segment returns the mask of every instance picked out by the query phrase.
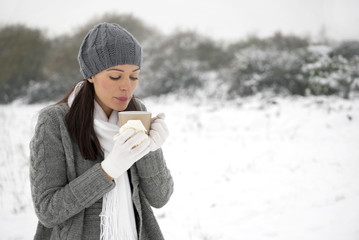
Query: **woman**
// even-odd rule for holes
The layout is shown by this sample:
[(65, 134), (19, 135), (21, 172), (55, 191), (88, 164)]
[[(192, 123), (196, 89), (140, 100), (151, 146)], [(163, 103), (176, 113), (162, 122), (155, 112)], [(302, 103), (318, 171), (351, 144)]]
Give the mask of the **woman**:
[(33, 202), (39, 221), (34, 239), (105, 240), (138, 240), (150, 239), (157, 240), (164, 239), (150, 206), (159, 208), (165, 205), (173, 192), (173, 181), (164, 159), (161, 148), (168, 135), (167, 127), (164, 121), (164, 114), (159, 114), (152, 123), (149, 135), (129, 129), (125, 131), (114, 141), (113, 136), (119, 132), (117, 112), (122, 111), (146, 110), (145, 106), (132, 96), (138, 83), (141, 64), (141, 46), (131, 34), (117, 24), (101, 23), (90, 30), (80, 48), (78, 59), (84, 80), (78, 83), (62, 101), (41, 111), (37, 122), (35, 134), (30, 144), (31, 155), (30, 176)]

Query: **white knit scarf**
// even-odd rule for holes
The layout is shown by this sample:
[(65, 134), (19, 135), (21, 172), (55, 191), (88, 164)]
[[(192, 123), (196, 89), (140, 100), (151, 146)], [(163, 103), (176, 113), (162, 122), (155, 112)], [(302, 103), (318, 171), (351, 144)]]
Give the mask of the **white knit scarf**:
[[(100, 240), (138, 240), (133, 206), (131, 196), (131, 192), (129, 180), (127, 172), (125, 172), (118, 178), (114, 179), (115, 183), (115, 188), (109, 192), (105, 194), (103, 198), (102, 211), (100, 215), (101, 221), (101, 231)], [(113, 111), (108, 119), (103, 110), (98, 103), (94, 99), (94, 129), (104, 153), (105, 159), (114, 145), (113, 136), (119, 132), (118, 115), (118, 111)], [(68, 99), (68, 105), (71, 106), (77, 93), (84, 83), (84, 81), (79, 82)]]

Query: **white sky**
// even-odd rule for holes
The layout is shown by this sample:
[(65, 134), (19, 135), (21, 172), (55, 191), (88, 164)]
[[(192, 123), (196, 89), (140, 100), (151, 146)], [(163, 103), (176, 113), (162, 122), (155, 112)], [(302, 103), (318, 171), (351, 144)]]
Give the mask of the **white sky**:
[(245, 38), (248, 34), (255, 34), (259, 36), (268, 36), (279, 30), (285, 33), (293, 33), (299, 35), (309, 35), (314, 38), (318, 37), (321, 29), (325, 28), (326, 35), (332, 39), (340, 40), (347, 39), (359, 39), (359, 0), (200, 0), (133, 0), (129, 1), (115, 0), (63, 0), (59, 1), (39, 0), (0, 0), (0, 24), (17, 23), (24, 23), (30, 26), (39, 27), (46, 30), (51, 36), (71, 31), (95, 16), (99, 16), (106, 12), (132, 13), (150, 25), (154, 26), (166, 33), (173, 31), (176, 27), (195, 30), (218, 39), (227, 39), (232, 40)]

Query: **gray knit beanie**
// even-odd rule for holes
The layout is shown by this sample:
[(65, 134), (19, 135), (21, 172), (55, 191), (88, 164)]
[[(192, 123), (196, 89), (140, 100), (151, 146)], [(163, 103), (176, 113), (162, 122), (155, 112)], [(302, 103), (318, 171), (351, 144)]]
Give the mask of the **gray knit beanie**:
[(79, 50), (78, 58), (81, 73), (85, 80), (96, 74), (110, 67), (118, 65), (129, 64), (141, 67), (142, 55), (142, 50), (141, 46), (135, 38), (126, 30), (119, 25), (114, 23), (102, 23), (95, 26), (88, 33), (84, 39)]

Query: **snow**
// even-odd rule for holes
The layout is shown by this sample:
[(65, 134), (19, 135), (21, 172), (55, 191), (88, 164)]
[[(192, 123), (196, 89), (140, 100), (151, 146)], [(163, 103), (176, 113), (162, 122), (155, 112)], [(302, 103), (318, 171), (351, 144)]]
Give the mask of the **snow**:
[[(175, 182), (175, 190), (171, 199), (165, 207), (154, 210), (166, 238), (170, 240), (182, 239), (197, 240), (235, 240), (239, 239), (252, 240), (354, 240), (359, 239), (359, 150), (358, 146), (359, 134), (359, 99), (345, 100), (334, 97), (278, 97), (264, 98), (258, 96), (227, 101), (172, 96), (144, 99), (148, 109), (155, 114), (162, 112), (166, 113), (166, 121), (170, 130), (170, 137), (163, 147), (164, 152)], [(0, 154), (0, 212), (1, 240), (19, 240), (32, 239), (37, 222), (32, 206), (28, 175), (28, 144), (32, 136), (37, 113), (45, 105), (24, 105), (23, 104), (0, 105), (1, 143)]]

